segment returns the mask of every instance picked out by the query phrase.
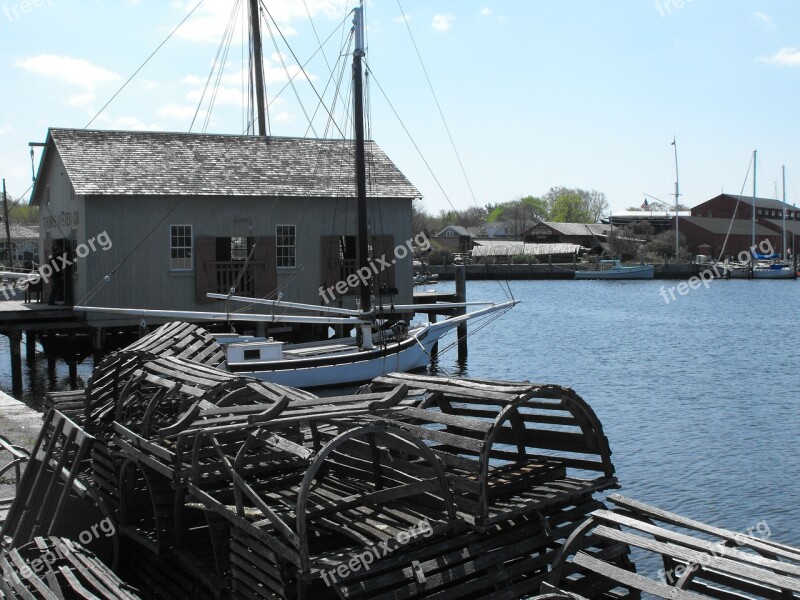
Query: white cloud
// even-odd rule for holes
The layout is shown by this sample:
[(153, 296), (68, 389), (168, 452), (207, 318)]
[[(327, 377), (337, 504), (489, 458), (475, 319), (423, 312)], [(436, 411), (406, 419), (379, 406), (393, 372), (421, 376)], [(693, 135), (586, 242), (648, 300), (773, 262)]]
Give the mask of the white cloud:
[(786, 47), (783, 48), (773, 55), (768, 57), (763, 57), (758, 60), (765, 63), (786, 66), (800, 66), (800, 49), (793, 47)]
[[(244, 106), (246, 98), (241, 89), (220, 86), (216, 89), (214, 102), (216, 106), (223, 105)], [(187, 101), (195, 104), (195, 106), (199, 103), (203, 94), (203, 89), (195, 89), (187, 93), (185, 97)], [(207, 93), (204, 99), (206, 103), (209, 99), (211, 94)]]
[(438, 14), (434, 16), (432, 24), (433, 28), (439, 31), (447, 31), (451, 29), (452, 25), (451, 26), (452, 21), (456, 18), (454, 15), (446, 14)]
[[(183, 105), (175, 103), (171, 103), (158, 108), (158, 115), (163, 118), (178, 119), (193, 119), (198, 107), (190, 105)], [(198, 119), (205, 119), (205, 113), (203, 110), (198, 113)]]
[(101, 83), (105, 83), (120, 80), (120, 75), (84, 60), (63, 56), (46, 54), (19, 60), (14, 63), (15, 67), (24, 69), (29, 72), (47, 77), (66, 83), (90, 89)]
[(158, 124), (148, 124), (142, 121), (137, 117), (132, 116), (112, 117), (104, 113), (97, 117), (96, 123), (101, 123), (105, 124), (105, 128), (111, 129), (126, 130), (153, 131), (160, 131), (164, 129)]
[[(230, 19), (235, 0), (215, 0), (215, 2), (203, 4), (192, 17), (177, 31), (176, 36), (183, 39), (197, 42), (219, 44)], [(323, 13), (329, 20), (339, 20), (344, 18), (350, 4), (348, 0), (308, 0), (301, 2), (294, 0), (270, 0), (268, 7), (271, 15), (281, 29), (284, 36), (295, 35), (296, 31), (289, 26), (290, 21), (298, 19), (307, 19), (309, 12), (312, 17)], [(232, 37), (232, 44), (240, 44), (242, 39), (242, 28), (246, 23), (246, 14), (240, 10), (235, 32)], [(183, 10), (189, 10), (195, 6), (196, 2), (182, 2), (175, 0), (171, 6)]]
[(88, 107), (95, 101), (95, 95), (92, 91), (80, 94), (76, 94), (69, 96), (68, 100), (68, 104), (72, 106), (81, 107)]
[(485, 7), (479, 12), (480, 16), (488, 16), (492, 14), (493, 10), (487, 7)]
[(756, 20), (760, 23), (769, 28), (775, 28), (775, 24), (771, 17), (757, 10), (753, 15)]

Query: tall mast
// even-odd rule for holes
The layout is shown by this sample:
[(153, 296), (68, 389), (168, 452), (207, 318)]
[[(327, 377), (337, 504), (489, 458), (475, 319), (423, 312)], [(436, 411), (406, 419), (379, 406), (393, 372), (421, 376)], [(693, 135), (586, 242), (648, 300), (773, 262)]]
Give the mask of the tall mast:
[(252, 44), (254, 58), (255, 84), (256, 90), (257, 108), (256, 119), (258, 123), (259, 136), (266, 136), (266, 113), (264, 87), (263, 70), (262, 42), (260, 28), (260, 17), (258, 7), (259, 0), (250, 0), (250, 17)]
[(674, 146), (675, 162), (676, 175), (675, 190), (675, 261), (678, 262), (679, 258), (679, 227), (678, 216), (679, 198), (680, 194), (679, 189), (679, 182), (678, 163), (676, 139), (674, 135), (672, 145)]
[[(370, 273), (368, 250), (369, 246), (367, 216), (366, 168), (364, 124), (362, 59), (365, 55), (364, 36), (363, 4), (354, 10), (355, 49), (353, 55), (353, 91), (355, 142), (355, 170), (357, 198), (357, 249), (360, 272)], [(360, 310), (367, 313), (371, 306), (370, 298), (371, 292), (370, 285), (366, 285), (362, 282), (360, 289)], [(362, 349), (371, 348), (371, 325), (362, 325)]]
[(6, 188), (6, 183), (4, 178), (2, 181), (2, 194), (6, 239), (6, 249), (9, 268), (13, 270), (14, 266), (12, 250), (9, 216), (8, 211)]
[(786, 193), (785, 170), (785, 164), (782, 167), (782, 187), (783, 205), (781, 210), (782, 218), (782, 260), (783, 258), (785, 261), (787, 248), (786, 239), (786, 224), (785, 220), (786, 208)]
[(757, 171), (756, 167), (757, 155), (757, 150), (753, 150), (753, 198), (752, 202), (751, 235), (751, 245), (755, 247), (755, 237), (756, 215), (756, 191)]

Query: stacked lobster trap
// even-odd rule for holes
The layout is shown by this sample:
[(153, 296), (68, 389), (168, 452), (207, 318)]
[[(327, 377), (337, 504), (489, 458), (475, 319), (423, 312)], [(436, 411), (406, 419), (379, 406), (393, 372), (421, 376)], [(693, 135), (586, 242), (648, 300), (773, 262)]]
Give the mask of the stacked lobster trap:
[[(53, 409), (48, 420), (68, 423), (85, 439), (67, 487), (91, 490), (88, 499), (114, 521), (117, 534), (110, 564), (146, 598), (521, 598), (538, 592), (561, 545), (592, 512), (603, 508), (596, 494), (617, 485), (607, 440), (593, 410), (573, 391), (562, 386), (398, 375), (383, 377), (351, 394), (321, 398), (302, 391), (225, 372), (223, 351), (212, 336), (194, 325), (170, 324), (105, 359), (95, 370), (85, 392), (83, 411), (74, 410), (75, 395), (65, 396), (77, 424)], [(586, 538), (581, 548), (603, 553), (621, 566), (627, 565), (627, 550), (604, 539)], [(40, 535), (58, 535), (58, 530), (39, 520), (11, 545), (19, 546)], [(63, 467), (52, 470), (61, 481)], [(56, 409), (61, 398), (50, 399)]]

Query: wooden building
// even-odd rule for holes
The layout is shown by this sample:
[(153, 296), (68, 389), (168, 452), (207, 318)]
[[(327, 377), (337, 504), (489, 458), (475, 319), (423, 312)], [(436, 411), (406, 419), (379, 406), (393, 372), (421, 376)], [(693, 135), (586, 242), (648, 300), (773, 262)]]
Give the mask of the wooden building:
[[(76, 263), (64, 269), (74, 303), (98, 306), (220, 311), (222, 303), (206, 299), (206, 292), (226, 293), (233, 287), (238, 294), (323, 305), (321, 291), (345, 279), (357, 269), (353, 141), (154, 132), (53, 129), (49, 130), (30, 203), (40, 206), (42, 256), (63, 248)], [(373, 141), (367, 147), (370, 246), (374, 258), (384, 254), (390, 263), (397, 248), (411, 239), (412, 200), (421, 195)], [(379, 286), (398, 303), (412, 302), (412, 256), (398, 251), (395, 264), (380, 273)], [(354, 309), (359, 290), (356, 285), (339, 297), (334, 290), (335, 304)], [(89, 315), (93, 322), (101, 321), (98, 315)]]
[[(753, 196), (742, 196), (723, 193), (692, 208), (691, 217), (698, 217), (745, 220), (750, 220), (752, 216)], [(756, 211), (756, 219), (776, 219), (780, 221), (782, 217), (782, 211), (786, 210), (786, 221), (790, 221), (793, 217), (800, 220), (800, 210), (779, 200), (757, 197), (755, 201)]]
[[(9, 226), (11, 238), (11, 249), (12, 257), (15, 268), (30, 269), (39, 262), (39, 227), (36, 225), (33, 226), (17, 223), (10, 222)], [(5, 263), (7, 255), (6, 252), (7, 241), (5, 238), (5, 229), (0, 226), (0, 235), (2, 235), (0, 242), (0, 257)]]
[[(693, 254), (709, 255), (716, 259), (725, 256), (735, 258), (740, 252), (748, 251), (752, 245), (752, 226), (750, 220), (738, 219), (699, 217), (680, 218), (679, 229), (680, 233), (686, 237), (689, 251)], [(781, 233), (758, 222), (755, 233), (756, 245), (767, 239), (777, 253), (781, 251)]]
[(599, 254), (608, 249), (607, 236), (611, 229), (611, 225), (599, 224), (551, 222), (541, 221), (524, 232), (523, 238), (526, 243), (539, 244), (576, 244), (591, 249)]

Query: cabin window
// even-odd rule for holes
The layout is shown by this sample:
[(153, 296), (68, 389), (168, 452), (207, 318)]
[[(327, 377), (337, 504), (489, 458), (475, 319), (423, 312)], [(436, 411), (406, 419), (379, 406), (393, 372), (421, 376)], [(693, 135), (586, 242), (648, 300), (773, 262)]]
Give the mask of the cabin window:
[(260, 349), (245, 349), (243, 352), (243, 356), (244, 360), (258, 360), (261, 358)]
[(174, 271), (183, 271), (192, 269), (192, 225), (170, 225), (170, 269)]
[(276, 225), (276, 266), (279, 268), (294, 268), (296, 265), (296, 229), (295, 225)]
[(248, 237), (232, 237), (230, 241), (231, 257), (231, 261), (245, 261), (247, 258), (251, 244), (248, 244)]

